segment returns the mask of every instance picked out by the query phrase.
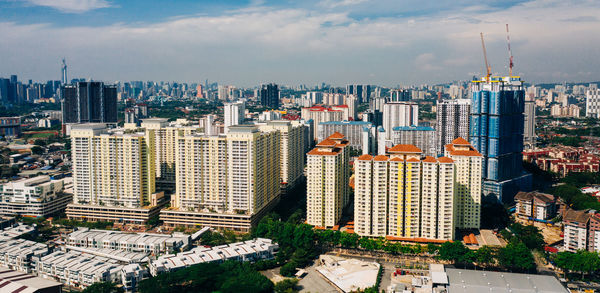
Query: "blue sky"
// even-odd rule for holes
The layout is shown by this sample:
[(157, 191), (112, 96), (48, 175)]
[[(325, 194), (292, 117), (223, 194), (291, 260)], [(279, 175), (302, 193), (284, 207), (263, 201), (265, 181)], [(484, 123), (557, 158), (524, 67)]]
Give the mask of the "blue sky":
[(505, 22), (510, 24), (512, 45), (515, 61), (515, 72), (530, 82), (571, 81), (600, 81), (600, 1), (518, 0), (494, 1), (457, 0), (453, 1), (393, 0), (371, 1), (366, 0), (214, 1), (173, 0), (169, 1), (58, 0), (0, 0), (0, 76), (18, 74), (21, 79), (47, 80), (60, 78), (60, 58), (66, 57), (70, 76), (109, 81), (126, 80), (202, 81), (206, 79), (222, 83), (249, 86), (271, 81), (291, 85), (303, 84), (312, 85), (324, 82), (340, 85), (357, 82), (393, 86), (443, 82), (467, 79), (484, 71), (479, 32), (484, 32), (492, 71), (505, 75), (508, 61), (506, 45)]

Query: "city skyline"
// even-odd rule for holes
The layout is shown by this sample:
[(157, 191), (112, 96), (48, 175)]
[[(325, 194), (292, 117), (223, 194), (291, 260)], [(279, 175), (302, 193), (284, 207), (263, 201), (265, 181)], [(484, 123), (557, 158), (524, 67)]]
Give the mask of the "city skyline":
[(0, 67), (0, 76), (15, 74), (37, 80), (61, 80), (61, 58), (66, 57), (70, 77), (82, 77), (109, 82), (119, 80), (176, 80), (184, 82), (201, 81), (207, 79), (246, 87), (269, 82), (284, 84), (316, 84), (326, 80), (337, 86), (353, 83), (378, 84), (389, 86), (444, 82), (454, 80), (466, 80), (483, 74), (484, 68), (478, 32), (484, 32), (493, 72), (504, 75), (508, 72), (508, 58), (504, 23), (510, 23), (515, 61), (515, 73), (532, 82), (595, 81), (600, 72), (600, 52), (592, 49), (600, 45), (600, 40), (592, 37), (598, 26), (600, 5), (591, 1), (495, 1), (484, 4), (472, 1), (424, 3), (410, 1), (399, 4), (386, 1), (371, 2), (358, 0), (283, 2), (259, 1), (218, 3), (182, 1), (171, 6), (137, 1), (59, 1), (30, 0), (26, 1), (0, 1), (0, 34), (5, 37), (0, 46), (0, 55), (8, 56)]

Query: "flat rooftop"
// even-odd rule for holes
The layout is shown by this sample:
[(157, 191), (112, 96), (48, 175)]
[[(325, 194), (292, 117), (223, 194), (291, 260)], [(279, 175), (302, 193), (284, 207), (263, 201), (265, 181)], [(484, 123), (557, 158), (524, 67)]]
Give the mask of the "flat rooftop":
[(484, 292), (497, 293), (501, 292), (524, 293), (528, 292), (545, 293), (568, 293), (567, 289), (553, 276), (529, 274), (524, 274), (501, 272), (466, 270), (460, 269), (446, 268), (446, 272), (449, 280), (449, 293), (453, 293), (457, 292), (464, 293), (475, 293)]
[(366, 289), (375, 285), (380, 265), (375, 262), (368, 262), (357, 259), (337, 257), (330, 255), (321, 255), (319, 258), (319, 265), (316, 270), (324, 277), (344, 292), (352, 292)]

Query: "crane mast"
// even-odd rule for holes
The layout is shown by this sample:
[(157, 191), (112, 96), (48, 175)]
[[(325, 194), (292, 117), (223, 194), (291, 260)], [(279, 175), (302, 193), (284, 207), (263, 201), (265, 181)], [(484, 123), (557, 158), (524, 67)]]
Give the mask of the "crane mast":
[(509, 32), (509, 28), (507, 23), (506, 25), (507, 41), (508, 46), (509, 60), (509, 76), (513, 76), (512, 71), (514, 65), (513, 61), (513, 57), (510, 44)]
[(487, 72), (486, 77), (486, 81), (490, 82), (491, 71), (491, 67), (488, 62), (487, 56), (486, 49), (484, 41), (483, 33), (482, 32), (480, 33), (484, 59), (485, 65)]

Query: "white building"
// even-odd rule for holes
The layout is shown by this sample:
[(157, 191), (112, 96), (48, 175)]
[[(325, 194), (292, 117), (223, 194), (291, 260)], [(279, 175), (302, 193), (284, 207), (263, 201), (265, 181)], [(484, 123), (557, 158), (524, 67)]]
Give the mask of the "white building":
[(393, 102), (384, 104), (383, 111), (383, 127), (386, 132), (386, 140), (390, 140), (392, 137), (392, 131), (394, 127), (405, 126), (414, 126), (418, 125), (418, 104), (411, 102)]
[(318, 138), (318, 126), (321, 122), (334, 121), (340, 121), (347, 120), (343, 118), (348, 115), (344, 111), (339, 109), (327, 108), (320, 106), (314, 106), (309, 108), (302, 108), (301, 112), (301, 116), (303, 120), (307, 121), (312, 120), (314, 124), (313, 134), (313, 138), (316, 139)]
[(451, 143), (456, 138), (461, 137), (467, 140), (469, 139), (469, 124), (471, 105), (471, 99), (456, 99), (454, 100), (446, 100), (438, 101), (436, 108), (437, 153), (442, 155), (444, 152), (444, 146)]
[(35, 268), (33, 266), (32, 261), (35, 262), (35, 258), (43, 256), (49, 253), (48, 245), (22, 239), (0, 239), (0, 264), (11, 269), (28, 273), (35, 272)]
[(534, 148), (536, 140), (535, 127), (536, 116), (535, 111), (535, 101), (525, 101), (524, 124), (524, 146), (530, 148)]
[(336, 132), (343, 134), (349, 142), (349, 146), (356, 150), (361, 151), (363, 154), (373, 152), (375, 143), (374, 139), (375, 129), (370, 122), (360, 121), (329, 121), (327, 122), (321, 122), (318, 126), (318, 141), (324, 140), (331, 135)]
[(176, 233), (171, 235), (147, 233), (129, 233), (118, 231), (89, 229), (80, 227), (68, 236), (65, 241), (67, 245), (77, 247), (92, 248), (96, 248), (100, 249), (105, 248), (156, 255), (184, 249), (189, 246), (190, 239), (189, 235)]
[(19, 215), (37, 217), (44, 217), (64, 211), (68, 203), (72, 202), (72, 194), (64, 193), (64, 180), (51, 180), (49, 176), (45, 175), (31, 178), (12, 181), (4, 184), (0, 184), (0, 215)]
[(423, 151), (423, 155), (437, 157), (436, 142), (436, 131), (432, 127), (426, 126), (401, 126), (392, 128), (392, 145), (405, 144), (414, 145)]
[(229, 260), (239, 261), (243, 262), (248, 261), (253, 262), (261, 260), (270, 259), (274, 258), (280, 247), (269, 239), (261, 238), (257, 238), (251, 240), (208, 248), (206, 247), (197, 247), (189, 251), (179, 253), (175, 255), (164, 255), (155, 260), (150, 262), (150, 273), (154, 276), (164, 272), (173, 271), (182, 268), (201, 263), (222, 262)]
[(595, 89), (590, 88), (586, 93), (586, 117), (591, 117), (600, 118), (600, 89), (595, 88)]
[(238, 101), (233, 103), (224, 103), (224, 119), (225, 133), (227, 133), (230, 126), (243, 124), (245, 117), (245, 101)]

